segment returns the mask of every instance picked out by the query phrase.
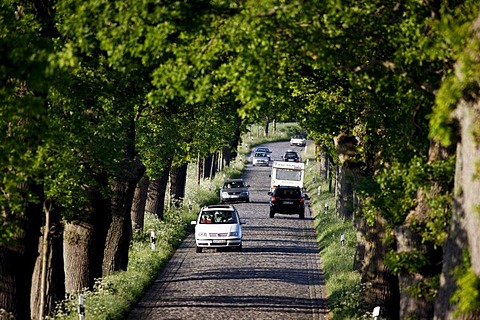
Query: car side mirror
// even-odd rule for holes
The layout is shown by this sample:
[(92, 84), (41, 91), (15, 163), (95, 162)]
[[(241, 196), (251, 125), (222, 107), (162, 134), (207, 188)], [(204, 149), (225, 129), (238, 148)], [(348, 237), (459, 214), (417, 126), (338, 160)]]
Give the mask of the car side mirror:
[(309, 194), (304, 194), (304, 198), (307, 200), (311, 200), (310, 199), (308, 195)]
[(240, 219), (240, 224), (246, 224), (246, 220), (244, 219)]
[(266, 193), (270, 196), (272, 196), (274, 194), (271, 192)]
[(191, 221), (191, 225), (196, 225), (197, 222), (195, 221)]
[(245, 186), (248, 188), (251, 186), (249, 185)]

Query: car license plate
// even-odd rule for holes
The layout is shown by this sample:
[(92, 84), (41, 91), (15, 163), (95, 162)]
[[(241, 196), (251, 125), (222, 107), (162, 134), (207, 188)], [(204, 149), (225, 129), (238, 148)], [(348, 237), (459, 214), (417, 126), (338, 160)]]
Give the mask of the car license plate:
[(212, 240), (212, 243), (221, 244), (222, 243), (226, 243), (226, 240)]
[(285, 201), (282, 203), (287, 204), (293, 204), (293, 201)]

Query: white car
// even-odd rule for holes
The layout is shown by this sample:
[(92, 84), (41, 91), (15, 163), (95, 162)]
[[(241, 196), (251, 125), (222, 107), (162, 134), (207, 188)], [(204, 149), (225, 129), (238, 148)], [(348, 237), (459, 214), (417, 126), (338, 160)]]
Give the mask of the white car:
[(231, 248), (240, 251), (242, 250), (242, 230), (240, 218), (238, 212), (234, 206), (230, 205), (210, 205), (202, 208), (196, 221), (191, 222), (195, 227), (196, 252), (201, 253), (204, 248)]
[(292, 136), (290, 140), (290, 146), (296, 146), (305, 147), (306, 143), (306, 139), (304, 137), (297, 135), (293, 136)]

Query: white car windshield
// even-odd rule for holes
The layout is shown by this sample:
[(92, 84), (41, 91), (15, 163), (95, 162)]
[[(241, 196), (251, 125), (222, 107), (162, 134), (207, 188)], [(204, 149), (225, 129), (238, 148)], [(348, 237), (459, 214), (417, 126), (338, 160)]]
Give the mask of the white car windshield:
[(205, 211), (200, 218), (200, 223), (202, 224), (206, 223), (211, 224), (236, 224), (237, 220), (236, 216), (233, 211)]

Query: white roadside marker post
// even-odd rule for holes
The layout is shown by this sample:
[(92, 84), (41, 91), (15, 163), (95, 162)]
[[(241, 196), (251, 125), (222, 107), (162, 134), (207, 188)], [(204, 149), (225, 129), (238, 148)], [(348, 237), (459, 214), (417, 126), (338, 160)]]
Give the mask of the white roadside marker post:
[(151, 238), (150, 236), (151, 244), (151, 248), (152, 250), (156, 250), (156, 238), (155, 233), (152, 229), (151, 234)]
[(84, 296), (85, 295), (81, 294), (79, 296), (78, 308), (79, 320), (85, 320), (85, 313), (84, 300)]

